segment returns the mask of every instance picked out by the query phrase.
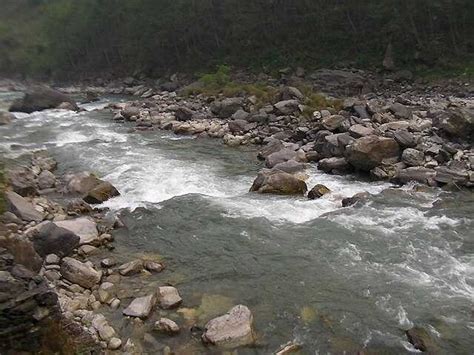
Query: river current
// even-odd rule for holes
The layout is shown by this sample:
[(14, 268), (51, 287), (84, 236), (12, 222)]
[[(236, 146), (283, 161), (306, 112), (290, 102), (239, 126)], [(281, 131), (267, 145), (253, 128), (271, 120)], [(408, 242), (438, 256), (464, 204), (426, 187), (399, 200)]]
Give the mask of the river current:
[[(257, 195), (247, 192), (261, 165), (256, 159), (257, 147), (230, 148), (215, 140), (178, 136), (165, 131), (131, 132), (129, 126), (112, 122), (112, 113), (100, 110), (107, 102), (82, 105), (88, 111), (79, 113), (61, 110), (51, 110), (30, 114), (16, 114), (17, 118), (12, 124), (0, 127), (0, 154), (8, 164), (21, 164), (25, 153), (34, 149), (47, 149), (58, 160), (60, 172), (92, 171), (115, 185), (122, 195), (103, 204), (120, 215), (127, 227), (116, 234), (116, 257), (123, 262), (145, 255), (160, 255), (168, 267), (163, 274), (133, 278), (122, 296), (122, 306), (126, 306), (132, 298), (144, 295), (158, 285), (170, 283), (179, 289), (184, 301), (181, 312), (156, 312), (173, 318), (181, 324), (197, 322), (201, 325), (237, 304), (246, 304), (253, 312), (258, 339), (257, 347), (239, 350), (238, 354), (269, 354), (290, 340), (303, 344), (302, 354), (354, 353), (365, 349), (365, 353), (395, 354), (416, 352), (403, 332), (414, 326), (425, 327), (440, 353), (453, 354), (470, 354), (474, 348), (474, 198), (472, 193), (457, 193), (428, 189), (414, 190), (412, 185), (397, 190), (387, 183), (362, 181), (353, 177), (330, 176), (313, 169), (309, 170), (308, 187), (321, 182), (333, 191), (315, 202), (302, 198)], [(180, 336), (170, 339), (155, 334), (144, 337), (143, 350), (152, 353), (155, 347), (168, 344), (179, 353), (211, 353), (215, 350), (204, 348), (192, 332), (184, 331)], [(142, 337), (146, 330), (123, 320), (121, 309), (107, 313), (122, 336)], [(341, 208), (341, 199), (364, 191), (374, 194), (363, 206)], [(4, 105), (16, 95), (1, 93), (0, 100)]]

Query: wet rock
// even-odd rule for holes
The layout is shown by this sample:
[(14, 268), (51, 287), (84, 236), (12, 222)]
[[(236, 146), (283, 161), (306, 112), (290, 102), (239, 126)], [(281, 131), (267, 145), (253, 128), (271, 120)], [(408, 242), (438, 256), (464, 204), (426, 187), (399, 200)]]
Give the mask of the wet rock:
[(288, 160), (288, 161), (277, 164), (273, 167), (273, 170), (278, 170), (291, 174), (293, 174), (304, 171), (306, 167), (307, 166), (303, 163), (298, 162), (292, 159), (293, 160)]
[(139, 273), (143, 270), (143, 264), (142, 260), (135, 260), (121, 265), (118, 269), (120, 274), (124, 276), (128, 276)]
[(286, 344), (281, 346), (279, 350), (276, 353), (275, 351), (275, 355), (286, 355), (290, 354), (297, 353), (302, 349), (302, 345), (294, 342), (289, 342)]
[(323, 171), (327, 173), (341, 173), (350, 172), (352, 168), (352, 167), (347, 161), (344, 157), (332, 157), (334, 158), (329, 158), (321, 159), (318, 163), (318, 168)]
[(178, 325), (173, 321), (167, 318), (162, 318), (155, 322), (154, 328), (159, 331), (162, 332), (170, 334), (174, 334), (179, 333), (180, 329)]
[(155, 295), (149, 295), (147, 296), (135, 298), (128, 307), (123, 310), (123, 314), (127, 316), (141, 318), (143, 319), (149, 316), (155, 304), (156, 300)]
[(149, 260), (145, 260), (143, 263), (144, 268), (148, 271), (158, 273), (164, 270), (164, 265), (161, 263), (156, 262)]
[(426, 352), (430, 350), (430, 344), (432, 344), (431, 336), (429, 334), (426, 330), (420, 327), (414, 327), (414, 328), (407, 330), (405, 333), (407, 337), (409, 342), (414, 346), (414, 348), (423, 352)]
[(67, 213), (70, 214), (79, 214), (79, 215), (91, 213), (93, 211), (92, 207), (83, 200), (81, 199), (73, 199), (71, 202), (70, 200), (66, 206)]
[(79, 109), (78, 108), (77, 105), (70, 102), (63, 102), (57, 106), (57, 109), (67, 110), (71, 111), (75, 111)]
[(267, 156), (265, 160), (265, 164), (267, 168), (272, 168), (276, 165), (296, 158), (297, 153), (293, 150), (288, 148), (285, 148), (281, 150), (271, 154)]
[(116, 334), (114, 329), (109, 325), (106, 319), (102, 314), (97, 314), (93, 319), (91, 323), (94, 328), (97, 332), (102, 340), (106, 341), (110, 341), (115, 335)]
[(91, 244), (98, 241), (98, 237), (99, 237), (96, 223), (91, 219), (87, 217), (82, 217), (70, 220), (58, 221), (54, 222), (57, 226), (66, 229), (79, 236), (80, 240), (79, 244), (82, 245), (87, 244)]
[(43, 171), (42, 171), (38, 177), (38, 185), (41, 190), (54, 187), (56, 183), (56, 178), (54, 174), (49, 171), (45, 170)]
[(326, 129), (330, 131), (333, 131), (340, 127), (346, 119), (344, 116), (338, 115), (332, 115), (330, 116), (322, 119), (322, 126)]
[(117, 261), (112, 257), (108, 257), (110, 258), (106, 258), (101, 261), (101, 266), (105, 268), (110, 268), (116, 265), (117, 263)]
[(317, 184), (310, 190), (308, 194), (308, 198), (314, 200), (314, 199), (318, 199), (327, 194), (331, 192), (331, 190), (325, 186), (321, 184)]
[(205, 326), (205, 331), (202, 337), (203, 342), (225, 347), (236, 347), (254, 344), (255, 338), (253, 328), (253, 316), (249, 309), (243, 305), (238, 305), (233, 308), (225, 315), (210, 320)]
[(346, 160), (357, 169), (365, 171), (369, 171), (381, 163), (385, 159), (389, 159), (398, 158), (400, 151), (398, 143), (393, 139), (371, 135), (373, 136), (368, 136), (357, 139), (354, 143), (348, 146), (346, 152)]
[(284, 172), (272, 171), (261, 171), (258, 175), (250, 189), (251, 192), (292, 195), (299, 195), (304, 196), (307, 190), (306, 183), (293, 175)]
[(299, 111), (299, 106), (300, 104), (298, 100), (286, 100), (276, 103), (274, 106), (276, 112), (281, 115), (290, 115), (298, 111)]
[(443, 184), (448, 184), (459, 183), (463, 185), (469, 181), (469, 172), (464, 169), (451, 169), (447, 167), (439, 167), (435, 168), (436, 173), (435, 180)]
[(39, 222), (43, 220), (43, 215), (35, 209), (33, 205), (24, 198), (16, 193), (12, 191), (7, 191), (5, 194), (6, 199), (8, 208), (8, 210), (16, 215), (23, 220), (28, 221), (32, 221)]
[(402, 183), (407, 183), (413, 181), (429, 185), (430, 186), (436, 186), (435, 175), (436, 177), (436, 171), (432, 169), (421, 167), (411, 167), (404, 169), (400, 170), (394, 178)]
[(116, 188), (109, 182), (103, 181), (88, 192), (83, 198), (85, 202), (92, 204), (99, 204), (104, 202), (108, 200), (113, 197), (119, 196), (120, 194)]
[(15, 118), (16, 117), (12, 114), (8, 112), (6, 112), (0, 111), (0, 126), (5, 125), (7, 125), (11, 123)]
[(425, 158), (424, 153), (418, 150), (412, 148), (408, 148), (403, 151), (402, 156), (402, 161), (409, 166), (421, 166), (424, 164)]
[(226, 99), (218, 101), (217, 100), (212, 103), (210, 108), (212, 113), (216, 114), (220, 118), (229, 118), (242, 107), (243, 102), (241, 98), (226, 98)]
[(100, 282), (102, 274), (89, 265), (72, 258), (67, 257), (62, 260), (60, 272), (63, 277), (70, 282), (75, 283), (85, 288), (91, 288)]
[(26, 91), (23, 98), (15, 101), (11, 106), (9, 110), (11, 112), (21, 112), (30, 113), (47, 109), (56, 108), (63, 103), (68, 102), (73, 110), (78, 110), (76, 103), (68, 96), (58, 91), (46, 86), (33, 86)]
[(115, 286), (113, 283), (109, 282), (103, 282), (100, 286), (97, 292), (98, 294), (98, 300), (102, 303), (107, 303), (111, 302), (114, 298), (115, 292)]
[(94, 175), (89, 172), (82, 172), (71, 175), (67, 177), (67, 191), (73, 193), (77, 193), (83, 195), (87, 194), (88, 192), (100, 184), (102, 181)]
[[(48, 221), (41, 224), (41, 225), (33, 234), (33, 242), (35, 249), (40, 256), (48, 256), (50, 261), (52, 257), (48, 254), (55, 254), (56, 258), (70, 255), (74, 249), (78, 247), (80, 242), (80, 237), (73, 232), (67, 229), (59, 227), (55, 224)], [(59, 262), (59, 259), (55, 262)]]
[(362, 193), (358, 193), (351, 197), (345, 198), (342, 201), (342, 207), (346, 207), (351, 206), (357, 204), (366, 200), (370, 197), (370, 194), (367, 192), (360, 192)]
[(179, 294), (177, 289), (173, 287), (169, 286), (162, 286), (164, 287), (159, 287), (157, 291), (158, 301), (161, 308), (166, 309), (174, 308), (180, 305), (182, 301), (182, 299)]

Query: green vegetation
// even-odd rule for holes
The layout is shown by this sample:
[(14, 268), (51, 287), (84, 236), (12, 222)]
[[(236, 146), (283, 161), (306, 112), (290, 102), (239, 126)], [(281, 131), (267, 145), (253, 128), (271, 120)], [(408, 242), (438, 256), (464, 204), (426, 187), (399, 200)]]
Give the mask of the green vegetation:
[[(271, 72), (277, 68), (302, 66), (309, 69), (339, 65), (351, 65), (371, 68), (380, 67), (387, 47), (391, 42), (395, 62), (399, 68), (410, 68), (427, 74), (451, 72), (472, 75), (472, 56), (474, 49), (474, 0), (340, 0), (336, 1), (318, 0), (307, 1), (241, 0), (126, 0), (16, 0), (3, 2), (0, 14), (0, 74), (21, 73), (27, 75), (55, 75), (63, 77), (75, 77), (97, 73), (130, 74), (139, 72), (149, 76), (156, 76), (178, 70), (191, 72), (207, 70), (221, 63), (243, 68)], [(217, 79), (202, 77), (204, 81), (226, 82), (228, 75), (222, 71)]]

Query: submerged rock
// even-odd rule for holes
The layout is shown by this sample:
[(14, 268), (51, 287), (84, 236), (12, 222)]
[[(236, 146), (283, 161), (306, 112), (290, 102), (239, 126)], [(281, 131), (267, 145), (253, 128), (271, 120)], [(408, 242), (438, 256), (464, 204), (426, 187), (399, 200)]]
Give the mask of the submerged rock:
[(173, 321), (167, 318), (162, 318), (156, 322), (155, 323), (154, 327), (156, 330), (170, 334), (174, 334), (179, 333), (180, 329), (178, 325)]
[(267, 170), (259, 173), (249, 191), (253, 192), (274, 194), (295, 195), (300, 195), (304, 196), (307, 190), (307, 186), (305, 182), (299, 179), (293, 175), (285, 172), (277, 171), (271, 171)]
[(182, 301), (182, 299), (179, 294), (177, 289), (173, 287), (169, 286), (164, 286), (158, 288), (157, 294), (160, 307), (164, 309), (168, 309), (176, 307), (180, 305)]
[(233, 348), (239, 346), (250, 345), (255, 342), (255, 338), (253, 328), (253, 317), (251, 312), (245, 305), (238, 305), (233, 308), (225, 315), (210, 320), (205, 326), (205, 330), (202, 339), (204, 343), (209, 343), (215, 345)]
[(128, 307), (123, 310), (123, 314), (127, 316), (141, 318), (147, 318), (151, 312), (155, 304), (156, 300), (155, 295), (152, 294), (147, 296), (135, 298)]
[(9, 110), (11, 112), (20, 112), (31, 113), (35, 111), (40, 111), (46, 109), (58, 108), (62, 103), (69, 103), (69, 108), (75, 110), (79, 109), (75, 102), (68, 96), (58, 91), (46, 86), (34, 86), (27, 90), (24, 97), (15, 101), (11, 106)]
[(135, 260), (121, 265), (118, 269), (120, 274), (124, 276), (127, 276), (139, 273), (143, 270), (143, 262), (140, 260)]

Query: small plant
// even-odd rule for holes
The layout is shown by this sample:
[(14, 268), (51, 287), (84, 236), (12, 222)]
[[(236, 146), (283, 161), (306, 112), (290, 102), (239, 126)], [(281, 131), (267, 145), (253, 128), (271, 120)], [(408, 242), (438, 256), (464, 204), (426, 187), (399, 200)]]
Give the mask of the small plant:
[(213, 88), (218, 89), (229, 84), (231, 82), (230, 71), (230, 67), (225, 65), (220, 65), (215, 73), (210, 73), (202, 75), (199, 80), (206, 88)]

